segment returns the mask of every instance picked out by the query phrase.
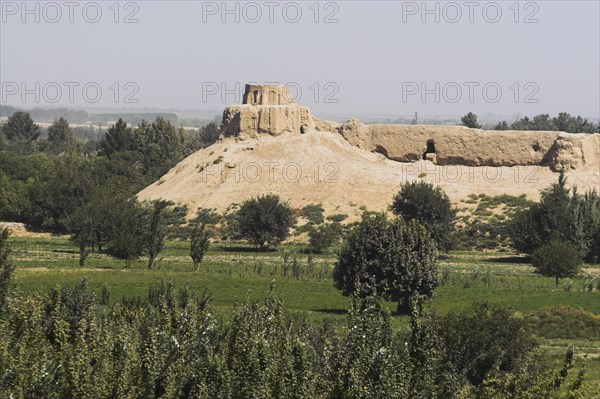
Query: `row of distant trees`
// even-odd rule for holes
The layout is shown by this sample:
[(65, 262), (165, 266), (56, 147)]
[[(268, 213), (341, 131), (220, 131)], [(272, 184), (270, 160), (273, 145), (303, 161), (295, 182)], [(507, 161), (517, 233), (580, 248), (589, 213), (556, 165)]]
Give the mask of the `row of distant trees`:
[(29, 113), (33, 119), (39, 122), (51, 122), (62, 117), (74, 123), (91, 123), (95, 124), (109, 122), (121, 119), (133, 124), (138, 124), (145, 120), (152, 120), (159, 116), (168, 121), (174, 124), (180, 122), (176, 113), (159, 112), (136, 112), (114, 113), (90, 113), (84, 110), (65, 108), (46, 108), (38, 107), (26, 110), (8, 105), (0, 105), (0, 117), (9, 117), (17, 112)]
[(159, 117), (152, 122), (143, 122), (134, 128), (121, 120), (109, 128), (100, 142), (92, 146), (86, 146), (77, 139), (67, 120), (60, 118), (49, 127), (46, 140), (40, 137), (41, 129), (26, 112), (15, 112), (0, 128), (0, 149), (2, 156), (0, 167), (0, 180), (2, 187), (0, 194), (0, 220), (25, 222), (36, 228), (58, 232), (68, 232), (70, 220), (77, 208), (103, 196), (130, 198), (147, 185), (155, 181), (186, 156), (215, 141), (218, 136), (218, 127), (214, 124), (208, 125), (199, 132), (191, 133), (177, 128), (168, 121)]
[(94, 146), (89, 145), (85, 149), (75, 136), (74, 129), (70, 127), (67, 119), (60, 117), (54, 121), (47, 131), (47, 139), (40, 140), (42, 130), (28, 112), (18, 111), (10, 116), (5, 124), (0, 125), (0, 149), (4, 148), (26, 154), (37, 152), (48, 152), (57, 154), (69, 150), (73, 152), (90, 154), (89, 148), (99, 148), (98, 155), (110, 156), (115, 153), (128, 151), (147, 152), (152, 144), (162, 146), (171, 156), (176, 155), (172, 153), (174, 145), (188, 151), (205, 147), (215, 142), (219, 134), (218, 127), (213, 121), (198, 131), (187, 132), (182, 128), (176, 129), (172, 122), (158, 115), (153, 123), (142, 120), (137, 127), (133, 128), (120, 118), (115, 125), (111, 125), (104, 137)]
[[(526, 116), (516, 120), (511, 123), (504, 121), (499, 122), (495, 125), (494, 130), (520, 130), (543, 131), (561, 131), (571, 133), (595, 133), (600, 132), (600, 125), (595, 124), (580, 116), (571, 116), (569, 113), (563, 112), (552, 118), (549, 114), (540, 114), (535, 116), (531, 119)], [(476, 114), (470, 112), (461, 118), (461, 125), (471, 128), (482, 128), (482, 124), (478, 123)]]

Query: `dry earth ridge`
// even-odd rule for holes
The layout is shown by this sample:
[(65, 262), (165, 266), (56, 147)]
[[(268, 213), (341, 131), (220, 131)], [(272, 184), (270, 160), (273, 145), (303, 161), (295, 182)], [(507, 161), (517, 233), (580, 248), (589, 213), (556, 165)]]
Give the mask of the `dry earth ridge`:
[(292, 102), (285, 86), (247, 85), (242, 105), (229, 106), (224, 110), (220, 138), (216, 143), (187, 157), (157, 181), (137, 194), (140, 200), (167, 199), (187, 205), (192, 217), (198, 207), (225, 211), (230, 205), (259, 194), (276, 193), (297, 209), (309, 204), (322, 204), (327, 214), (348, 213), (350, 221), (358, 218), (364, 210), (385, 210), (402, 182), (421, 178), (441, 186), (455, 203), (473, 193), (525, 195), (530, 199), (538, 199), (540, 190), (556, 181), (560, 170), (564, 170), (570, 184), (581, 190), (600, 187), (600, 134), (574, 134), (550, 131), (487, 131), (456, 126), (364, 124), (355, 119), (342, 124), (320, 120), (312, 115), (309, 109)]

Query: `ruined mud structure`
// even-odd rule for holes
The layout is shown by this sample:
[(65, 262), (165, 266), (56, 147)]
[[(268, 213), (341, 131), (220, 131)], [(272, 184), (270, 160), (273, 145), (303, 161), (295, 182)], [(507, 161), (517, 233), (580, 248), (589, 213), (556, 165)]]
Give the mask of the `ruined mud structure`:
[(226, 137), (233, 136), (244, 138), (254, 138), (259, 134), (268, 134), (276, 136), (285, 133), (301, 133), (316, 129), (309, 108), (298, 105), (290, 96), (286, 86), (272, 85), (248, 85), (245, 88), (242, 105), (235, 105), (227, 107), (224, 112), (221, 127), (221, 134)]
[(540, 165), (550, 167), (553, 171), (566, 170), (600, 165), (600, 134), (573, 134), (551, 131), (488, 131), (457, 126), (427, 125), (392, 125), (378, 124), (366, 125), (354, 119), (341, 124), (334, 122), (320, 120), (313, 116), (308, 108), (299, 105), (291, 99), (286, 86), (272, 85), (249, 85), (245, 87), (242, 105), (229, 106), (224, 110), (221, 131), (224, 137), (233, 136), (241, 139), (254, 138), (261, 134), (276, 136), (283, 134), (301, 134), (316, 130), (333, 132), (341, 135), (351, 144), (362, 149), (380, 153), (391, 160), (402, 162), (413, 162), (426, 159), (438, 165), (493, 166)]

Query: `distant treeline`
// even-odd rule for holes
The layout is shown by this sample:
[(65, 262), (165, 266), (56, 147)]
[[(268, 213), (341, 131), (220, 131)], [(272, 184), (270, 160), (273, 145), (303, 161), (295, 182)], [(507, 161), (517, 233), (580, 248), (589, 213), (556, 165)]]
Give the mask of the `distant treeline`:
[(571, 133), (591, 133), (600, 132), (600, 125), (595, 124), (580, 116), (573, 116), (565, 112), (561, 112), (555, 117), (551, 118), (549, 114), (539, 114), (530, 119), (528, 116), (515, 120), (512, 124), (505, 121), (499, 122), (494, 128), (494, 130), (522, 130), (545, 131), (561, 131)]
[(127, 123), (136, 125), (141, 123), (143, 120), (150, 121), (154, 120), (159, 117), (172, 123), (178, 122), (178, 117), (176, 113), (153, 112), (147, 112), (141, 113), (137, 112), (127, 113), (90, 113), (84, 110), (79, 110), (64, 108), (35, 108), (28, 110), (21, 109), (7, 105), (0, 105), (0, 117), (10, 117), (14, 112), (21, 111), (27, 111), (36, 122), (52, 122), (62, 117), (68, 120), (72, 123), (105, 122), (113, 122), (121, 119)]

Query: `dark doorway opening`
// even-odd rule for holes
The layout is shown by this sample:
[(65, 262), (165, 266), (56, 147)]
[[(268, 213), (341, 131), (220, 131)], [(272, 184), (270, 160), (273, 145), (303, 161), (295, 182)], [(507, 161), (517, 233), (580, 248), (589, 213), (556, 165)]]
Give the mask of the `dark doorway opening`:
[(253, 95), (254, 101), (253, 101), (256, 105), (258, 102), (258, 91), (256, 90), (254, 92), (253, 90)]
[(427, 154), (434, 154), (436, 153), (435, 144), (434, 140), (430, 139), (431, 140), (427, 140), (426, 146), (426, 150), (423, 154), (422, 158), (425, 160), (427, 159)]

